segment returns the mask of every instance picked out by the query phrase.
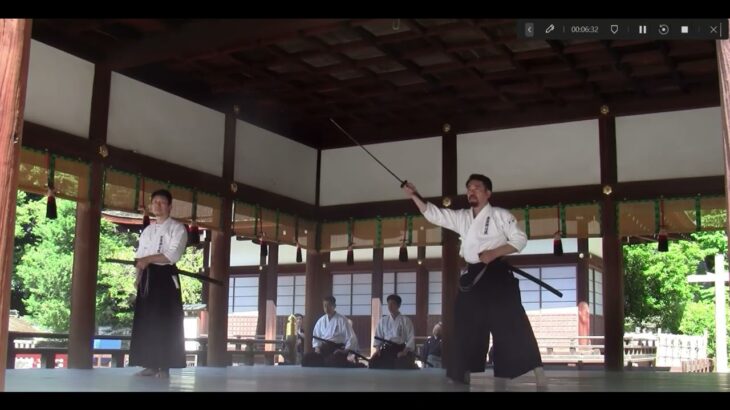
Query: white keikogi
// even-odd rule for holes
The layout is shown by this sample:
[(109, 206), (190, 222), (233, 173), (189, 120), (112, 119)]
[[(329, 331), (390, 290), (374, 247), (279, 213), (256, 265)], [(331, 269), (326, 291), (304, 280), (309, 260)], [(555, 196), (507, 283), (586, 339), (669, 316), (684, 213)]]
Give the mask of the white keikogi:
[(527, 236), (517, 225), (516, 219), (508, 210), (487, 204), (474, 218), (472, 209), (451, 210), (437, 207), (431, 203), (427, 203), (427, 208), (423, 215), (430, 222), (456, 232), (461, 236), (460, 254), (467, 263), (474, 264), (479, 263), (479, 253), (485, 250), (491, 250), (506, 244), (512, 245), (519, 253), (527, 245)]
[[(415, 351), (415, 344), (414, 327), (412, 322), (406, 315), (399, 314), (394, 318), (389, 312), (389, 314), (381, 318), (376, 329), (376, 336), (398, 344), (405, 344), (410, 351)], [(376, 339), (374, 341), (374, 346), (376, 347), (380, 346), (383, 342)]]
[[(313, 331), (313, 335), (323, 339), (329, 340), (335, 343), (340, 343), (345, 344), (345, 349), (354, 350), (357, 348), (357, 344), (354, 332), (346, 317), (336, 312), (331, 318), (325, 313), (316, 323)], [(312, 343), (313, 348), (320, 347), (324, 342), (313, 338)]]
[[(139, 242), (139, 246), (134, 257), (138, 259), (148, 256), (159, 254), (163, 255), (171, 262), (167, 264), (161, 263), (153, 263), (159, 265), (172, 265), (179, 261), (185, 251), (187, 243), (187, 232), (183, 224), (171, 218), (167, 218), (162, 224), (152, 224), (145, 228), (140, 236)], [(179, 288), (179, 284), (176, 282), (176, 287)], [(177, 280), (174, 276), (172, 280)]]
[[(171, 218), (167, 218), (163, 224), (152, 224), (145, 228), (140, 237), (139, 242), (139, 247), (134, 258), (141, 258), (152, 255), (159, 254), (163, 254), (171, 263), (168, 264), (175, 264), (182, 256), (185, 250), (187, 242), (187, 232), (183, 224)], [(155, 264), (164, 265), (161, 262)]]

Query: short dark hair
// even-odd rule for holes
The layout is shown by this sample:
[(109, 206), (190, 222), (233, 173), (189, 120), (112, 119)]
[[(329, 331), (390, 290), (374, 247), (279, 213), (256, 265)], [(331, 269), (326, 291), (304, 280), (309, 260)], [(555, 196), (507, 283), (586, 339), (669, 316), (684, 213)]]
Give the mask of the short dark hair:
[(400, 307), (402, 302), (402, 298), (399, 296), (395, 294), (392, 294), (388, 296), (386, 300), (388, 302), (392, 300), (394, 300), (398, 306), (399, 307)]
[(155, 198), (153, 197), (160, 196), (165, 197), (170, 205), (172, 204), (172, 199), (173, 201), (172, 195), (168, 190), (164, 189), (160, 189), (155, 191), (150, 196), (151, 200)]
[(332, 305), (336, 306), (336, 298), (332, 296), (327, 296), (322, 299), (324, 303), (324, 301), (330, 302)]
[(299, 313), (297, 313), (293, 315), (297, 318), (303, 318), (303, 315)]
[(469, 183), (473, 180), (477, 180), (482, 182), (487, 190), (492, 191), (492, 183), (491, 179), (481, 174), (471, 174), (467, 180), (465, 185), (468, 187)]

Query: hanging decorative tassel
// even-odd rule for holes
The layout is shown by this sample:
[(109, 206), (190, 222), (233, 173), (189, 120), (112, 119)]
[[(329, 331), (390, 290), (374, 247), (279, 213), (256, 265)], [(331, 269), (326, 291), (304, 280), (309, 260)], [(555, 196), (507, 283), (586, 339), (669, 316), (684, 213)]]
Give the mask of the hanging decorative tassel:
[(665, 229), (661, 229), (658, 236), (658, 249), (657, 247), (658, 252), (668, 252), (668, 234), (666, 230)]
[(189, 230), (188, 231), (188, 246), (198, 246), (200, 243), (200, 231), (196, 221), (197, 215), (197, 192), (193, 192), (192, 213), (192, 222)]
[(401, 246), (400, 248), (399, 255), (399, 261), (402, 262), (408, 262), (408, 255), (407, 248), (404, 241)]
[(352, 245), (350, 245), (349, 247), (348, 245), (347, 258), (347, 265), (354, 265), (354, 254)]
[(195, 221), (193, 221), (192, 225), (189, 227), (188, 232), (188, 246), (198, 246), (200, 243), (200, 231)]
[(555, 232), (554, 236), (553, 249), (553, 254), (556, 256), (561, 256), (564, 254), (562, 245), (561, 236), (561, 229), (560, 231), (561, 224), (560, 205), (558, 205), (558, 223), (559, 229)]
[(260, 244), (260, 257), (263, 258), (267, 257), (268, 254), (266, 242), (264, 239), (263, 225), (262, 212), (260, 207), (258, 207), (257, 212), (258, 215), (256, 219), (258, 227), (257, 238), (252, 241), (255, 244)]
[(347, 265), (354, 265), (354, 259), (353, 242), (352, 238), (353, 222), (351, 217), (348, 223), (348, 242), (347, 255), (347, 259), (346, 261)]
[(661, 220), (660, 228), (658, 236), (658, 246), (657, 248), (658, 252), (668, 252), (668, 233), (665, 228), (664, 221), (664, 203), (662, 198), (660, 201), (660, 222)]
[(301, 263), (303, 261), (301, 247), (298, 238), (298, 230), (299, 218), (297, 215), (295, 222), (295, 233), (296, 253), (296, 261), (297, 263)]
[(55, 157), (49, 153), (47, 158), (48, 172), (48, 191), (46, 215), (46, 219), (57, 219), (57, 207), (55, 198), (54, 181), (55, 169), (54, 171), (55, 163)]
[(553, 254), (556, 256), (561, 256), (564, 254), (561, 240), (561, 236), (560, 231), (557, 231), (554, 236), (553, 249)]
[(51, 186), (49, 186), (48, 191), (47, 203), (46, 216), (47, 219), (57, 219), (57, 207), (54, 192), (54, 188)]
[(406, 245), (407, 239), (407, 225), (408, 221), (407, 214), (404, 220), (404, 234), (399, 252), (399, 261), (402, 262), (408, 262), (407, 243)]
[(266, 242), (263, 240), (261, 240), (260, 256), (264, 258), (267, 257), (268, 253), (267, 246)]

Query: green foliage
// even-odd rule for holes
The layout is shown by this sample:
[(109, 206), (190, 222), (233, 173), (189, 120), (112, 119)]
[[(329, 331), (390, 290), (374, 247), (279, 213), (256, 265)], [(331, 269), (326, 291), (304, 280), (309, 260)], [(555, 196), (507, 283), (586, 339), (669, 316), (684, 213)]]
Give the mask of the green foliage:
[[(624, 246), (625, 288), (624, 286), (626, 327), (631, 330), (634, 326), (647, 327), (658, 327), (667, 332), (694, 335), (708, 334), (708, 354), (715, 355), (715, 319), (714, 286), (688, 283), (687, 276), (696, 273), (699, 262), (703, 260), (706, 255), (727, 254), (727, 237), (724, 231), (693, 232), (690, 241), (670, 241), (669, 252), (663, 253), (656, 252), (656, 243), (638, 245)], [(725, 212), (703, 216), (703, 224), (712, 223), (719, 227), (725, 222)], [(730, 304), (726, 308), (730, 313)]]
[(625, 275), (625, 316), (631, 326), (650, 327), (660, 327), (671, 332), (678, 331), (686, 303), (691, 300), (695, 286), (688, 283), (686, 276), (693, 273), (703, 254), (697, 242), (681, 241), (670, 242), (669, 251), (663, 253), (657, 252), (655, 244), (623, 246)]

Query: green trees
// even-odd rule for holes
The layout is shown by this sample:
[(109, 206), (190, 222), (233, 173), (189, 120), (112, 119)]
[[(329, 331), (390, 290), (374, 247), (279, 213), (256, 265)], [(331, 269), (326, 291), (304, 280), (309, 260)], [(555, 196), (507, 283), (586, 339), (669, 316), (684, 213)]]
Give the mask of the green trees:
[(635, 326), (644, 327), (657, 327), (666, 332), (699, 335), (708, 332), (709, 352), (714, 353), (715, 334), (714, 306), (714, 287), (688, 283), (687, 276), (696, 273), (699, 262), (703, 260), (705, 255), (727, 254), (727, 237), (723, 231), (693, 232), (690, 241), (672, 241), (666, 254), (657, 252), (655, 243), (627, 246), (623, 246), (625, 275), (624, 280), (625, 309), (626, 327), (632, 331)]

